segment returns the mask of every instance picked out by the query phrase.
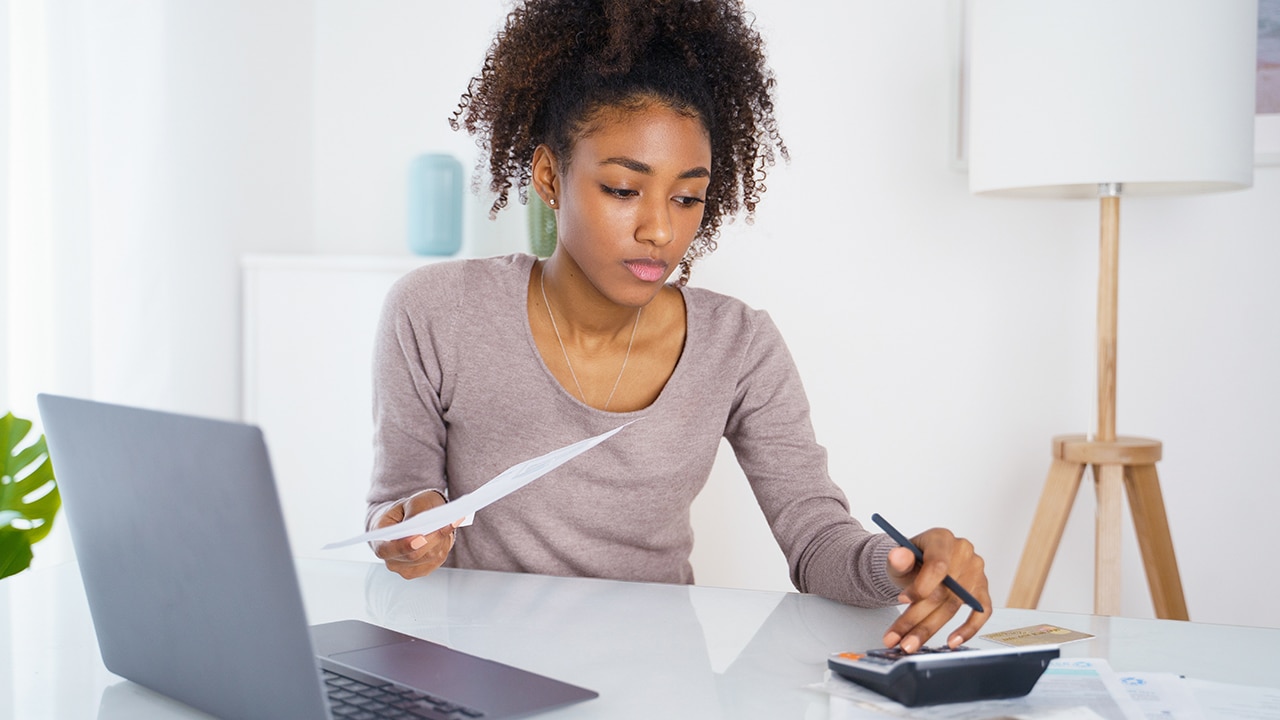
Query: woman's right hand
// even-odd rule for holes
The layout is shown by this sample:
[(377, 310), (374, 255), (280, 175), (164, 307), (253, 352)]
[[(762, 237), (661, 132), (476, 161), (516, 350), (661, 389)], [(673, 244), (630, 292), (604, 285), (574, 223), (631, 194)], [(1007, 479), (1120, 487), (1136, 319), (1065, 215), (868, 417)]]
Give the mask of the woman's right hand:
[[(373, 549), (377, 557), (383, 560), (387, 568), (407, 579), (426, 576), (444, 563), (453, 545), (457, 525), (461, 523), (461, 519), (455, 523), (425, 535), (420, 534), (394, 540), (373, 543)], [(379, 518), (374, 527), (381, 528), (397, 524), (414, 515), (444, 504), (446, 500), (443, 495), (434, 490), (417, 494), (393, 506)]]

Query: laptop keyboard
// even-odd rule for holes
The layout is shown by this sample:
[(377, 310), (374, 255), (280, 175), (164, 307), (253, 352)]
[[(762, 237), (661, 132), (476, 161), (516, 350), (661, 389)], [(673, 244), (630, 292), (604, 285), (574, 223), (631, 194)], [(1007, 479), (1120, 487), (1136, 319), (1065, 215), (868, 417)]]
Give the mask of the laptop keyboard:
[(392, 684), (372, 685), (323, 669), (323, 676), (333, 718), (345, 720), (370, 720), (384, 718), (405, 718), (409, 719), (426, 718), (432, 720), (466, 720), (483, 717), (484, 713), (439, 697)]

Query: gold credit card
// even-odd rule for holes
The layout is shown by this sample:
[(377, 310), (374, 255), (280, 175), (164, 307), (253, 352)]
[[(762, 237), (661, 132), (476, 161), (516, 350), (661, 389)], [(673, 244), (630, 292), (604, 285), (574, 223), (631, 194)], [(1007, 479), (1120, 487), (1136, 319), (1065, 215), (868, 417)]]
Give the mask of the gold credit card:
[(996, 632), (980, 636), (984, 639), (1011, 646), (1056, 645), (1094, 637), (1090, 634), (1047, 624), (1041, 624), (1015, 629)]

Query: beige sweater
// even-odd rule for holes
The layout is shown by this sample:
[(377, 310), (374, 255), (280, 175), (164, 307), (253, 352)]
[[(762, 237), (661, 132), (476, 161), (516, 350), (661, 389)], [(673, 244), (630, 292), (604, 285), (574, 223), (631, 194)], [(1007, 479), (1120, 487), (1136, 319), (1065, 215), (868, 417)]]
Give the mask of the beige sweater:
[(644, 410), (618, 414), (588, 407), (562, 388), (541, 359), (527, 322), (527, 285), (534, 257), (517, 255), (428, 265), (408, 274), (388, 294), (377, 335), (374, 363), (375, 461), (368, 501), (370, 522), (391, 504), (429, 487), (455, 498), (472, 491), (509, 466), (641, 417), (642, 421), (477, 514), (474, 525), (460, 528), (447, 566), (674, 583), (692, 583), (690, 505), (709, 477), (721, 437), (728, 439), (789, 566), (792, 582), (799, 590), (862, 606), (892, 605), (899, 592), (884, 570), (892, 539), (865, 531), (850, 515), (844, 493), (828, 478), (826, 452), (815, 440), (802, 382), (781, 336), (768, 315), (731, 298), (698, 288), (683, 288), (687, 317), (687, 341), (674, 373), (656, 401)]

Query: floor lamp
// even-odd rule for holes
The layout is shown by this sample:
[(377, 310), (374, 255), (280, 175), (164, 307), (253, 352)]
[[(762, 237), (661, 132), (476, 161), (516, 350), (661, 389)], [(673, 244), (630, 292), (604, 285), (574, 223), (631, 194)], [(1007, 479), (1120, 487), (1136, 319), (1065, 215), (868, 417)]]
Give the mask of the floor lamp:
[(1040, 198), (1098, 198), (1101, 206), (1101, 249), (1097, 310), (1097, 427), (1092, 433), (1054, 438), (1052, 462), (1007, 604), (1011, 607), (1036, 607), (1086, 467), (1092, 468), (1097, 500), (1095, 539), (1095, 614), (1119, 615), (1121, 595), (1120, 534), (1123, 490), (1127, 492), (1156, 614), (1163, 618), (1188, 618), (1156, 469), (1162, 450), (1160, 441), (1116, 435), (1116, 385), (1119, 206), (1121, 197), (1210, 192), (1246, 188), (1252, 184), (1254, 84), (1257, 0), (970, 0), (969, 178), (971, 191), (980, 195)]

